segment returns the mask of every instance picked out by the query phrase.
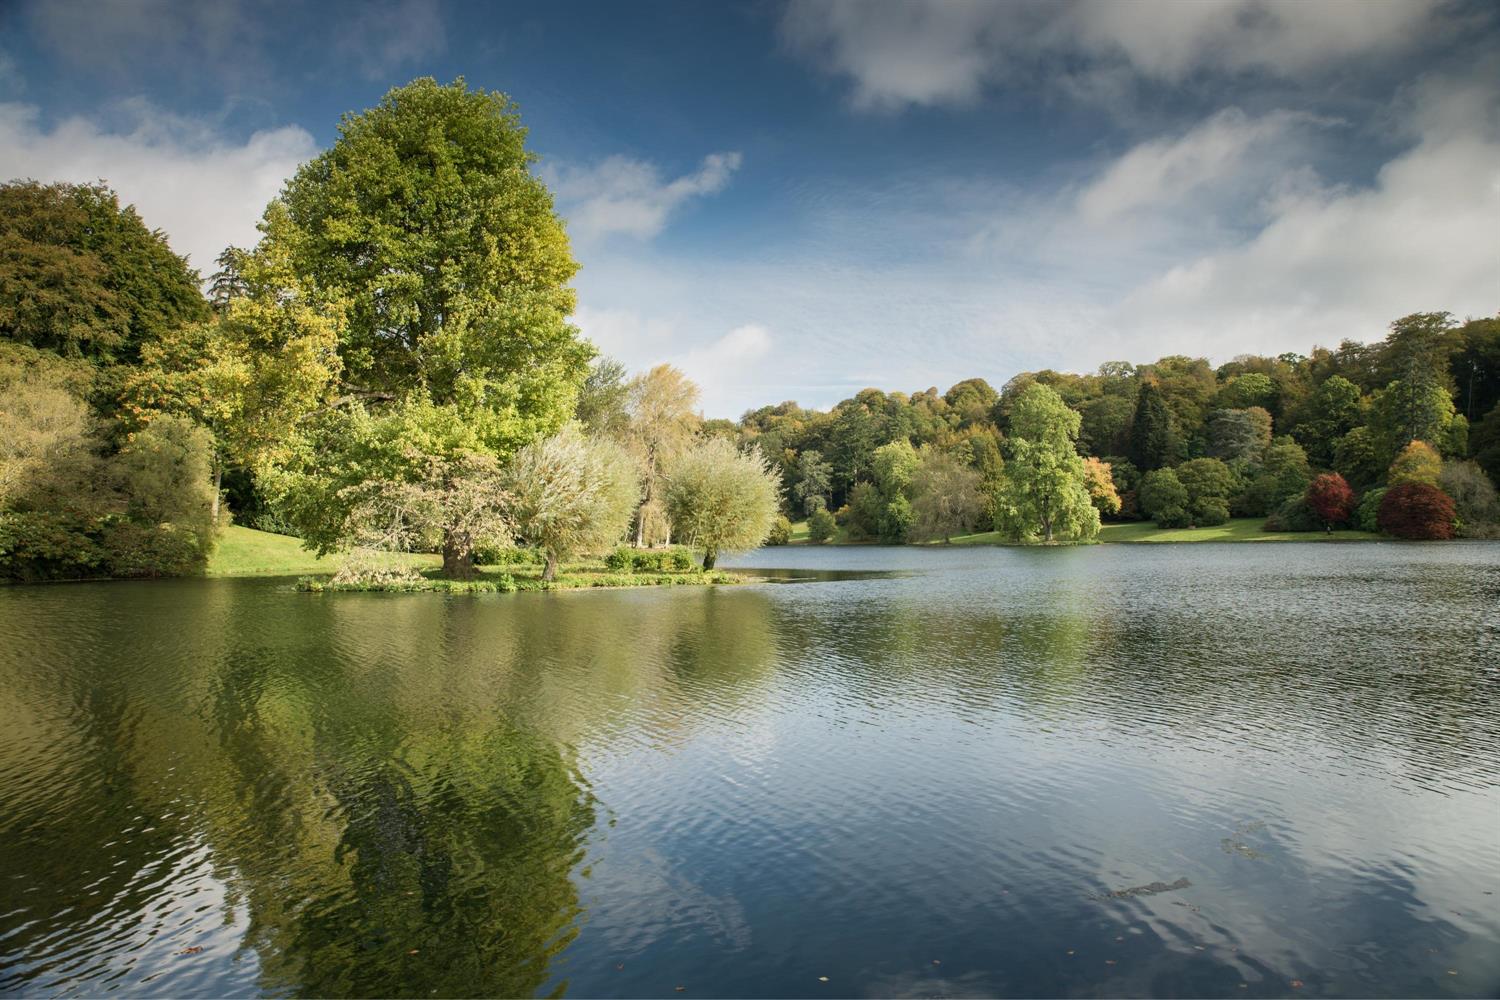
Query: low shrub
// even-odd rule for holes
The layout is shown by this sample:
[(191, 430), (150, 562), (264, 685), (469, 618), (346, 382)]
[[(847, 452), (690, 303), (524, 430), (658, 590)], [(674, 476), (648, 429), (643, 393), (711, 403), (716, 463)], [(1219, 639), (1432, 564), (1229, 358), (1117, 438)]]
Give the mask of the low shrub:
[(1285, 500), (1266, 520), (1263, 527), (1265, 531), (1299, 532), (1312, 532), (1322, 530), (1324, 526), (1318, 514), (1307, 501), (1305, 497), (1298, 496)]
[(778, 515), (774, 521), (764, 543), (770, 546), (781, 546), (789, 543), (791, 532), (791, 522), (783, 515)]
[(1438, 488), (1419, 482), (1409, 481), (1388, 488), (1380, 503), (1378, 522), (1382, 529), (1400, 538), (1431, 540), (1449, 539), (1454, 536), (1456, 509), (1453, 500)]
[(637, 549), (626, 546), (620, 546), (605, 556), (603, 561), (606, 568), (615, 573), (656, 572), (684, 572), (697, 568), (697, 562), (691, 550), (681, 547), (666, 549)]
[(1227, 498), (1218, 496), (1205, 496), (1194, 502), (1192, 511), (1194, 524), (1199, 527), (1219, 526), (1227, 523), (1230, 517)]
[(1365, 491), (1360, 500), (1353, 517), (1353, 523), (1358, 529), (1369, 532), (1377, 532), (1381, 530), (1378, 522), (1379, 508), (1387, 490), (1385, 486)]
[(825, 543), (834, 537), (838, 526), (834, 515), (830, 514), (825, 508), (814, 512), (808, 519), (808, 534), (809, 540), (815, 543)]

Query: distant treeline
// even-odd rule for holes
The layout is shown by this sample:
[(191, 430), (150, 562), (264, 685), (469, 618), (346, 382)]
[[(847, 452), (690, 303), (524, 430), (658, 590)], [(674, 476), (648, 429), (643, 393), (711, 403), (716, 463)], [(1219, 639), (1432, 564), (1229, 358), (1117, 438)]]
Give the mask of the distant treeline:
[[(1423, 442), (1449, 464), (1448, 478), (1472, 481), (1479, 490), (1500, 477), (1500, 318), (1455, 319), (1446, 312), (1413, 314), (1395, 321), (1382, 340), (1273, 356), (1242, 355), (1216, 368), (1203, 358), (1168, 356), (1148, 364), (1109, 361), (1091, 375), (1045, 370), (1018, 374), (997, 390), (983, 378), (967, 379), (940, 393), (935, 387), (909, 394), (867, 389), (823, 412), (788, 402), (747, 412), (738, 422), (714, 421), (709, 429), (757, 446), (780, 471), (792, 514), (799, 517), (825, 506), (859, 535), (901, 542), (912, 532), (913, 519), (882, 512), (878, 492), (896, 497), (881, 479), (881, 449), (894, 443), (953, 457), (980, 476), (981, 491), (998, 483), (1013, 448), (1013, 408), (1031, 386), (1047, 386), (1079, 417), (1074, 446), (1078, 455), (1105, 463), (1120, 501), (1117, 513), (1102, 505), (1104, 517), (1159, 517), (1161, 500), (1144, 481), (1155, 470), (1185, 470), (1189, 483), (1222, 498), (1230, 516), (1273, 516), (1291, 500), (1299, 499), (1321, 471), (1339, 474), (1359, 499), (1388, 484), (1392, 462), (1414, 441)], [(1195, 518), (1192, 496), (1164, 520), (1214, 521), (1217, 510)], [(1173, 492), (1168, 476), (1154, 481)]]

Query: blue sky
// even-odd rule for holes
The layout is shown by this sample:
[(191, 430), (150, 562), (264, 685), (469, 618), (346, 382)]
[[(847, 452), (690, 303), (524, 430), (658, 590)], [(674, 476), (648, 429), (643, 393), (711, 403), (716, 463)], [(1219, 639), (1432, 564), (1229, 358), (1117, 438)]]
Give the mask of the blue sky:
[(372, 105), (387, 88), (424, 74), (504, 91), (517, 100), (582, 262), (577, 323), (604, 350), (638, 369), (669, 360), (700, 381), (712, 417), (787, 398), (823, 407), (866, 385), (911, 391), (979, 375), (996, 383), (1036, 366), (1088, 371), (1107, 359), (1145, 361), (1173, 351), (1227, 358), (1380, 337), (1391, 318), (1422, 309), (1493, 315), (1500, 306), (1500, 16), (1492, 4), (1419, 0), (1391, 4), (1260, 0), (867, 3), (477, 4), (423, 0), (334, 4), (120, 2), (0, 4), (0, 176), (109, 181), (201, 268), (226, 244), (252, 242), (257, 215), (294, 167), (334, 139), (340, 114)]

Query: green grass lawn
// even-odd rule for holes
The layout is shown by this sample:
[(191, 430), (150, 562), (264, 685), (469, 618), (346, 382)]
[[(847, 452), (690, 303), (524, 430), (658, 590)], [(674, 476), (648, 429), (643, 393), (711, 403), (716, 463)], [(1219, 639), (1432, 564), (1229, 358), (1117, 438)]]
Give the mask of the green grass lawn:
[[(1098, 541), (1104, 543), (1241, 542), (1296, 541), (1359, 541), (1381, 539), (1379, 534), (1353, 530), (1339, 530), (1329, 534), (1318, 532), (1269, 532), (1262, 530), (1263, 518), (1238, 518), (1216, 527), (1173, 529), (1161, 529), (1150, 521), (1106, 524), (1102, 527)], [(1006, 544), (1008, 540), (998, 532), (989, 531), (953, 537), (950, 541), (952, 545), (987, 545)], [(807, 544), (806, 522), (799, 522), (793, 526), (792, 544)], [(847, 532), (840, 527), (839, 534), (831, 544), (847, 543)]]
[[(333, 574), (339, 566), (336, 557), (320, 558), (302, 547), (300, 539), (239, 526), (231, 526), (222, 533), (215, 551), (208, 564), (207, 575), (211, 577), (269, 576), (292, 576), (312, 574)], [(408, 557), (419, 566), (438, 566), (441, 560), (435, 555), (413, 555)]]
[[(789, 544), (813, 544), (808, 537), (808, 522), (803, 520), (793, 523)], [(847, 526), (839, 526), (833, 539), (823, 544), (864, 544), (851, 541), (848, 535)]]
[(1263, 520), (1258, 518), (1237, 518), (1219, 526), (1195, 528), (1161, 529), (1151, 522), (1137, 522), (1106, 524), (1101, 529), (1099, 541), (1106, 543), (1236, 542), (1295, 541), (1346, 541), (1375, 540), (1381, 538), (1380, 534), (1355, 530), (1338, 530), (1331, 533), (1317, 532), (1269, 532), (1262, 529)]

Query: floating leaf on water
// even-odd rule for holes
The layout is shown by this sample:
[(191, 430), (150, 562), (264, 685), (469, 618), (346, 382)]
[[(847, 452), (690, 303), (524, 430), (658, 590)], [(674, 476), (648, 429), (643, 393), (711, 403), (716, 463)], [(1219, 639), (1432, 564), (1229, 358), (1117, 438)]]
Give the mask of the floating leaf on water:
[(1066, 953), (1066, 954), (1071, 956), (1075, 954), (1075, 950), (1073, 949), (1068, 949)]
[(176, 954), (182, 956), (199, 954), (204, 950), (202, 946), (189, 946), (176, 953)]
[(1289, 985), (1293, 988), (1301, 988), (1304, 984), (1302, 980), (1292, 979)]
[(818, 977), (820, 982), (828, 982), (830, 977), (825, 976)]
[(1191, 887), (1191, 882), (1185, 877), (1170, 883), (1156, 881), (1143, 885), (1117, 890), (1113, 890), (1095, 898), (1107, 898), (1114, 899), (1157, 894)]
[(409, 955), (416, 955), (419, 953), (419, 949), (411, 949), (406, 953)]
[(1116, 964), (1116, 960), (1110, 959), (1105, 960), (1105, 964), (1112, 966)]

